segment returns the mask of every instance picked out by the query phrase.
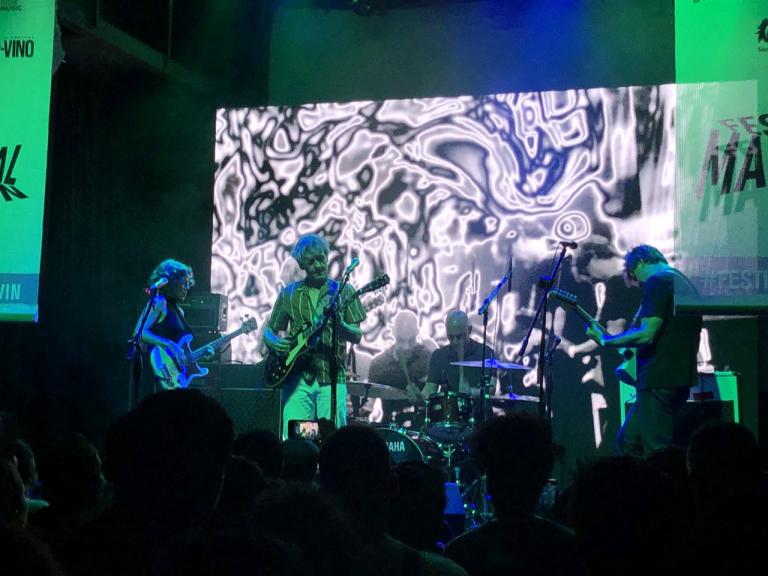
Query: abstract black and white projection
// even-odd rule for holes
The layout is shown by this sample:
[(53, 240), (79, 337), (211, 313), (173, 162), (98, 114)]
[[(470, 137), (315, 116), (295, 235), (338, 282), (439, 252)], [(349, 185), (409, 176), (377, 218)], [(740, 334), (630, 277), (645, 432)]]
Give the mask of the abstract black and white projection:
[[(211, 289), (228, 296), (231, 317), (251, 314), (263, 328), (280, 288), (302, 275), (289, 253), (299, 235), (319, 232), (331, 242), (331, 276), (337, 276), (354, 256), (362, 261), (350, 280), (359, 287), (385, 271), (392, 279), (388, 289), (362, 298), (368, 310), (363, 342), (355, 347), (357, 371), (363, 378), (372, 357), (393, 344), (391, 321), (400, 310), (409, 309), (419, 317), (421, 340), (434, 346), (445, 344), (444, 319), (448, 311), (459, 307), (470, 314), (478, 340), (483, 328), (477, 309), (512, 263), (513, 283), (490, 308), (488, 338), (498, 358), (513, 360), (538, 302), (537, 278), (550, 271), (559, 240), (578, 242), (557, 279), (560, 287), (577, 295), (581, 305), (614, 330), (624, 326), (639, 302), (639, 292), (626, 288), (620, 276), (623, 253), (637, 243), (650, 243), (671, 254), (673, 247), (675, 143), (673, 125), (675, 86), (653, 86), (521, 93), (219, 110), (216, 123), (216, 174)], [(553, 410), (572, 411), (575, 402), (587, 417), (591, 445), (602, 440), (605, 424), (600, 410), (606, 406), (605, 386), (613, 379), (610, 360), (592, 354), (593, 344), (585, 341), (581, 320), (551, 304), (553, 328), (563, 341), (555, 357), (552, 379), (558, 383)], [(262, 359), (261, 338), (240, 338), (233, 342), (233, 360), (251, 363)], [(534, 395), (535, 371), (512, 374), (502, 382)], [(535, 329), (524, 362), (535, 366), (538, 333)]]

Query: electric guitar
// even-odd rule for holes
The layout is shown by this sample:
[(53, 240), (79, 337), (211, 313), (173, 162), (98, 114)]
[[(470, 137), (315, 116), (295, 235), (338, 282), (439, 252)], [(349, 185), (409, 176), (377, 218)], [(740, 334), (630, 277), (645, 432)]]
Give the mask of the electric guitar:
[(238, 336), (255, 330), (257, 326), (255, 318), (248, 318), (242, 324), (240, 328), (209, 343), (193, 351), (190, 347), (190, 343), (193, 338), (192, 334), (184, 335), (177, 343), (184, 351), (184, 356), (180, 363), (176, 362), (166, 349), (161, 346), (152, 347), (149, 357), (151, 366), (163, 389), (187, 388), (193, 379), (205, 377), (209, 372), (207, 368), (199, 366), (198, 361), (209, 354)]
[[(625, 359), (620, 366), (616, 368), (615, 373), (619, 381), (632, 386), (636, 386), (637, 382), (637, 372), (636, 357), (634, 348), (619, 348), (618, 352)], [(607, 330), (601, 325), (595, 321), (594, 317), (584, 310), (578, 303), (575, 295), (559, 289), (553, 289), (549, 295), (559, 301), (564, 307), (572, 309), (578, 314), (581, 319), (588, 323), (592, 323), (604, 334), (608, 334)]]
[[(291, 342), (291, 348), (286, 354), (280, 354), (270, 349), (267, 354), (265, 364), (265, 385), (269, 388), (278, 388), (284, 383), (300, 358), (302, 356), (316, 345), (317, 337), (325, 323), (318, 325), (309, 324), (304, 326), (295, 334), (288, 338)], [(338, 307), (343, 311), (351, 300), (362, 295), (379, 289), (389, 284), (390, 279), (388, 275), (382, 274), (375, 279), (358, 290)]]

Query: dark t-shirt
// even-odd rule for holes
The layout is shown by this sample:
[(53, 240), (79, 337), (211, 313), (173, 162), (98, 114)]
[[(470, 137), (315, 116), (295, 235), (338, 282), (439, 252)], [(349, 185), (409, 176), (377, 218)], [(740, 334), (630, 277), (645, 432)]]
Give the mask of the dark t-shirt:
[[(427, 381), (443, 386), (448, 385), (448, 391), (459, 392), (459, 387), (461, 367), (450, 364), (458, 360), (457, 354), (451, 350), (450, 345), (436, 349), (431, 356)], [(470, 339), (465, 348), (463, 361), (481, 361), (483, 357), (481, 343)], [(464, 377), (471, 388), (478, 388), (481, 382), (482, 372), (480, 368), (463, 367)], [(486, 345), (485, 360), (492, 358), (494, 352)]]
[(654, 317), (662, 319), (662, 324), (653, 342), (637, 348), (638, 388), (665, 388), (688, 387), (695, 385), (697, 378), (697, 369), (696, 358), (699, 344), (702, 316), (687, 315), (683, 316), (674, 316), (674, 294), (696, 295), (696, 290), (692, 283), (680, 272), (671, 268), (657, 273), (647, 279), (643, 284), (643, 296), (641, 308), (638, 314), (638, 321), (643, 318)]
[(532, 515), (514, 519), (501, 521), (492, 521), (477, 529), (459, 536), (447, 545), (446, 556), (464, 568), (471, 576), (512, 575), (566, 575), (571, 576), (584, 574), (577, 549), (576, 538), (572, 531), (558, 524), (536, 516)]
[[(404, 355), (404, 367), (395, 355), (395, 347), (390, 348), (373, 359), (369, 373), (369, 381), (395, 387), (405, 391), (407, 383), (405, 371), (407, 369), (410, 380), (419, 390), (423, 387), (428, 371), (431, 353), (423, 344), (417, 344)], [(400, 411), (413, 404), (408, 400), (384, 400), (382, 404), (386, 420), (393, 411)]]
[(407, 369), (411, 383), (421, 388), (427, 376), (431, 353), (423, 344), (417, 344), (405, 354), (403, 359), (404, 367), (395, 354), (395, 347), (390, 348), (373, 359), (369, 373), (369, 381), (384, 384), (405, 390), (407, 383), (406, 375), (403, 368)]

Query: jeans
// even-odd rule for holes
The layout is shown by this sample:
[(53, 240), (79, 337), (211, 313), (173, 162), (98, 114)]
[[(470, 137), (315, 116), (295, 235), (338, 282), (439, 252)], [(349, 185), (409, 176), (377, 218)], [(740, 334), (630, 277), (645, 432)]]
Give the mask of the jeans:
[(617, 435), (616, 442), (617, 450), (621, 454), (639, 457), (646, 457), (655, 451), (672, 445), (675, 419), (678, 413), (688, 399), (690, 391), (687, 387), (670, 388), (638, 389), (635, 403), (627, 414), (625, 421)]
[[(321, 384), (315, 379), (309, 383), (301, 376), (287, 382), (282, 390), (281, 399), (283, 406), (283, 412), (282, 435), (284, 440), (288, 438), (288, 420), (313, 420), (321, 418), (331, 419), (331, 385), (326, 383)], [(336, 428), (346, 425), (346, 397), (347, 393), (345, 376), (343, 372), (339, 376), (337, 388)]]

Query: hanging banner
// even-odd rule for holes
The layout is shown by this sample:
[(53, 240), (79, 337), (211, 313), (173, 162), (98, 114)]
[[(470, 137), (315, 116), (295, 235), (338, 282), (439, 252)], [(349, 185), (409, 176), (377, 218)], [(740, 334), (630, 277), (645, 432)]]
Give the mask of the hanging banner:
[(768, 220), (768, 186), (766, 182), (766, 164), (768, 148), (768, 5), (763, 0), (677, 0), (675, 14), (676, 22), (677, 112), (676, 125), (677, 159), (676, 182), (676, 251), (680, 266), (696, 284), (703, 298), (698, 303), (706, 310), (725, 313), (753, 312), (768, 307), (768, 231), (759, 222)]
[(2, 82), (0, 99), (0, 321), (38, 321), (38, 295), (41, 255), (51, 84), (55, 0), (0, 0), (0, 78)]

